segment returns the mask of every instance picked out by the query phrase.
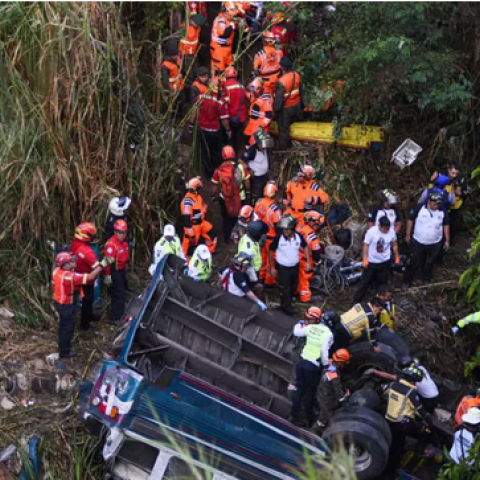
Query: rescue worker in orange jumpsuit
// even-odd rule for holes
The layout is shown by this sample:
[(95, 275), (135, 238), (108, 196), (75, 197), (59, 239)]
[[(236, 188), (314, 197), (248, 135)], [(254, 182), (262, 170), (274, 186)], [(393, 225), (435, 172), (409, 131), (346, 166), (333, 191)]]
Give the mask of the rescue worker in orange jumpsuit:
[(323, 215), (313, 210), (312, 211), (306, 212), (304, 216), (304, 223), (297, 226), (296, 231), (302, 235), (311, 251), (312, 262), (312, 270), (307, 271), (307, 264), (305, 254), (301, 253), (299, 273), (299, 283), (298, 288), (295, 294), (299, 294), (300, 302), (307, 303), (311, 301), (310, 280), (313, 274), (313, 267), (321, 261), (321, 255), (324, 249), (318, 237), (314, 228), (314, 225), (322, 221)]
[(180, 205), (184, 228), (184, 236), (182, 244), (182, 248), (185, 255), (191, 255), (198, 244), (203, 242), (209, 249), (210, 253), (214, 253), (217, 243), (217, 239), (211, 223), (206, 220), (206, 215), (208, 208), (199, 191), (204, 187), (199, 177), (194, 177), (188, 181), (186, 186), (187, 192), (182, 200)]
[(228, 105), (230, 129), (232, 133), (231, 137), (228, 141), (228, 144), (233, 147), (235, 151), (238, 151), (238, 133), (242, 130), (247, 119), (247, 103), (248, 95), (244, 86), (237, 80), (238, 74), (234, 66), (228, 66), (225, 71), (226, 82), (223, 88), (222, 97), (222, 101)]
[(280, 62), (283, 56), (282, 50), (276, 50), (274, 45), (275, 41), (275, 37), (273, 33), (269, 31), (263, 31), (263, 49), (257, 52), (254, 58), (254, 75), (262, 79), (264, 87), (264, 92), (272, 96), (273, 97), (275, 89), (275, 85), (281, 74)]
[[(96, 228), (91, 222), (84, 222), (76, 227), (74, 239), (70, 246), (70, 252), (77, 257), (75, 273), (88, 274), (98, 267), (99, 263), (96, 255), (90, 244), (96, 233)], [(90, 322), (98, 321), (99, 317), (93, 314), (94, 294), (94, 284), (87, 284), (82, 287), (83, 292), (81, 314), (81, 321), (80, 330), (87, 331), (91, 329)]]
[(197, 75), (197, 66), (198, 62), (197, 57), (197, 53), (200, 44), (199, 42), (202, 25), (205, 23), (205, 18), (199, 14), (195, 14), (188, 19), (185, 28), (185, 34), (179, 41), (178, 48), (180, 57), (182, 58), (182, 67), (186, 77), (185, 85), (188, 89), (194, 81)]
[(210, 47), (211, 59), (211, 67), (212, 75), (216, 74), (219, 75), (224, 72), (227, 66), (233, 65), (234, 61), (232, 52), (235, 32), (237, 25), (234, 20), (234, 17), (239, 14), (238, 10), (233, 2), (227, 1), (224, 6), (221, 13), (215, 19), (212, 28)]
[(105, 280), (105, 285), (112, 286), (111, 295), (111, 301), (110, 324), (119, 325), (125, 310), (126, 290), (127, 289), (126, 268), (130, 254), (129, 242), (127, 240), (127, 234), (128, 228), (127, 223), (123, 220), (117, 220), (114, 225), (114, 234), (107, 242), (104, 249), (104, 257), (113, 259), (111, 266), (107, 266), (104, 270)]
[(270, 245), (276, 235), (276, 226), (282, 217), (282, 212), (279, 206), (275, 203), (275, 199), (278, 192), (278, 187), (274, 181), (269, 181), (263, 191), (264, 197), (258, 200), (253, 211), (257, 214), (259, 220), (263, 221), (269, 228), (265, 244), (262, 249), (262, 266), (260, 270), (259, 277), (260, 280), (264, 281), (265, 285), (273, 286), (276, 285), (276, 279), (270, 275), (271, 266), (269, 257)]
[(314, 181), (315, 170), (312, 166), (308, 165), (301, 166), (297, 176), (287, 183), (286, 192), (286, 199), (284, 199), (284, 205), (291, 208), (292, 215), (300, 222), (303, 222), (304, 212), (315, 207), (320, 207), (328, 202), (329, 197), (327, 193), (321, 189), (318, 183)]
[(462, 398), (458, 406), (455, 414), (453, 427), (455, 428), (463, 423), (462, 418), (471, 408), (475, 407), (480, 408), (480, 389), (478, 389), (475, 396), (471, 395), (467, 395)]
[(177, 95), (180, 102), (183, 98), (184, 83), (179, 61), (178, 54), (179, 52), (177, 44), (171, 43), (166, 47), (166, 56), (160, 67), (161, 83), (165, 92), (170, 95)]
[(267, 133), (270, 124), (273, 117), (272, 98), (268, 93), (264, 93), (263, 81), (257, 77), (249, 85), (250, 99), (251, 103), (250, 106), (248, 123), (244, 131), (246, 138), (247, 145), (252, 145), (255, 141), (253, 135), (261, 126)]
[(301, 78), (298, 72), (292, 72), (293, 64), (287, 57), (283, 57), (280, 61), (282, 72), (281, 76), (275, 84), (275, 89), (274, 110), (278, 118), (279, 130), (279, 145), (281, 150), (287, 150), (291, 147), (290, 134), (290, 127), (293, 122), (302, 118), (303, 114), (303, 108), (301, 98)]
[(59, 315), (58, 340), (59, 358), (72, 358), (76, 356), (76, 352), (71, 350), (71, 343), (74, 335), (76, 316), (76, 309), (77, 303), (74, 297), (74, 293), (83, 287), (94, 282), (102, 270), (110, 264), (111, 260), (107, 259), (103, 260), (89, 273), (82, 274), (74, 272), (76, 265), (76, 257), (67, 252), (60, 252), (56, 257), (55, 264), (56, 266), (53, 272), (54, 299), (55, 307)]
[(209, 77), (209, 68), (202, 66), (197, 69), (197, 78), (192, 84), (190, 88), (190, 103), (193, 105), (198, 101), (200, 96), (206, 93), (208, 89)]

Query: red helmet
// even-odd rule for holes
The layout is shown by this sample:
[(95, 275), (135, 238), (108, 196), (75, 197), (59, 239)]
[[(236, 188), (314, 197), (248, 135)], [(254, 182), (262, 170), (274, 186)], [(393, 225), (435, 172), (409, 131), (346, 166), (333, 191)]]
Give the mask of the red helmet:
[(222, 152), (222, 158), (225, 160), (234, 159), (236, 156), (235, 151), (232, 146), (228, 145), (227, 145), (223, 147)]
[(117, 220), (114, 225), (114, 231), (127, 232), (128, 229), (127, 224), (124, 220)]
[(90, 241), (96, 233), (96, 228), (93, 223), (88, 222), (84, 222), (77, 226), (74, 237), (77, 239), (84, 241)]
[(225, 70), (225, 78), (237, 78), (238, 74), (238, 73), (234, 66), (228, 66)]
[(322, 313), (321, 309), (317, 307), (313, 307), (313, 306), (307, 309), (305, 313), (305, 316), (309, 319), (320, 321)]
[(300, 167), (299, 174), (300, 176), (304, 176), (309, 178), (313, 178), (315, 174), (315, 169), (310, 165), (303, 165)]
[(248, 86), (248, 90), (255, 95), (259, 94), (263, 92), (263, 83), (262, 79), (258, 78), (255, 78)]
[(254, 214), (254, 210), (250, 205), (246, 205), (241, 208), (238, 218), (246, 223), (250, 222), (253, 218)]
[(193, 177), (188, 181), (186, 186), (187, 190), (197, 191), (203, 188), (203, 184), (200, 178), (201, 177)]
[(343, 363), (347, 364), (350, 363), (351, 357), (347, 349), (340, 349), (338, 350), (337, 350), (333, 353), (332, 358), (335, 362), (339, 363)]
[(278, 192), (278, 188), (274, 181), (269, 181), (265, 186), (263, 192), (264, 196), (270, 198), (274, 198)]
[(57, 254), (55, 261), (56, 265), (61, 268), (65, 264), (75, 259), (73, 258), (76, 258), (69, 253), (67, 252), (61, 252)]
[(262, 36), (264, 44), (265, 43), (274, 43), (275, 41), (275, 35), (271, 32), (267, 30), (265, 31), (264, 31)]

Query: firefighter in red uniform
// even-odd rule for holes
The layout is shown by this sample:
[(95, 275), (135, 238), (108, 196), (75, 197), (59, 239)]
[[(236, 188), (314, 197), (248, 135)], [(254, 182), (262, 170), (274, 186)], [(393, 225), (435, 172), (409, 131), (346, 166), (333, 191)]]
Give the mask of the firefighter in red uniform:
[(229, 123), (232, 134), (228, 142), (234, 149), (236, 151), (238, 151), (238, 133), (242, 130), (247, 119), (247, 103), (248, 95), (245, 88), (237, 79), (237, 70), (232, 66), (226, 67), (225, 74), (226, 82), (223, 88), (222, 101), (228, 105), (229, 115)]
[(185, 28), (185, 35), (180, 40), (178, 46), (179, 55), (183, 59), (182, 62), (183, 71), (186, 75), (185, 87), (189, 88), (196, 77), (197, 73), (197, 52), (199, 48), (199, 42), (202, 25), (205, 23), (205, 18), (199, 14), (195, 14), (188, 19)]
[(278, 118), (279, 132), (279, 144), (280, 150), (285, 150), (289, 149), (291, 145), (290, 138), (290, 127), (293, 122), (302, 118), (303, 114), (303, 109), (301, 99), (301, 76), (296, 72), (292, 71), (293, 64), (287, 57), (283, 57), (280, 62), (282, 72), (281, 76), (275, 85), (274, 110)]
[(164, 90), (168, 95), (179, 95), (183, 93), (184, 87), (184, 83), (180, 68), (180, 64), (178, 56), (178, 44), (171, 43), (167, 46), (166, 53), (166, 57), (160, 67), (161, 83)]
[(275, 198), (278, 192), (278, 188), (274, 181), (268, 182), (263, 191), (264, 197), (258, 200), (255, 206), (254, 212), (257, 214), (259, 220), (263, 221), (269, 228), (266, 241), (266, 242), (262, 249), (262, 266), (259, 275), (260, 280), (264, 281), (265, 285), (274, 286), (276, 282), (275, 278), (270, 275), (271, 266), (270, 264), (269, 257), (270, 245), (276, 235), (276, 226), (282, 217), (282, 212), (279, 206), (275, 202)]
[(75, 327), (76, 313), (76, 302), (74, 298), (74, 293), (83, 287), (94, 282), (104, 267), (108, 266), (112, 262), (108, 259), (105, 259), (95, 268), (89, 273), (82, 274), (73, 272), (76, 267), (76, 258), (69, 253), (65, 252), (60, 252), (55, 259), (56, 267), (53, 272), (53, 276), (54, 298), (55, 306), (60, 318), (58, 332), (58, 346), (60, 358), (71, 358), (76, 356), (75, 352), (71, 350), (71, 344), (73, 337)]
[(213, 254), (216, 248), (217, 240), (212, 224), (206, 220), (206, 215), (208, 207), (200, 194), (200, 190), (204, 187), (199, 177), (194, 177), (187, 182), (187, 192), (181, 203), (181, 214), (183, 219), (184, 231), (184, 236), (182, 244), (183, 251), (186, 256), (190, 254), (202, 240), (209, 249), (210, 253)]
[(210, 47), (211, 55), (211, 68), (212, 74), (221, 75), (228, 65), (233, 65), (234, 61), (232, 50), (233, 46), (235, 31), (237, 27), (234, 18), (239, 12), (233, 2), (227, 1), (224, 6), (221, 13), (215, 19), (212, 28)]
[(273, 33), (269, 31), (265, 31), (263, 34), (263, 49), (258, 52), (257, 53), (254, 58), (254, 74), (262, 79), (264, 86), (264, 92), (272, 96), (273, 99), (275, 88), (275, 84), (279, 78), (281, 73), (280, 62), (283, 56), (282, 50), (276, 50), (274, 45), (275, 41), (275, 37)]
[(295, 28), (292, 25), (290, 21), (285, 19), (285, 15), (281, 12), (277, 12), (272, 19), (272, 25), (270, 29), (275, 37), (275, 42), (278, 49), (282, 50), (284, 56), (287, 56), (292, 45), (296, 40), (297, 36)]
[[(306, 212), (304, 216), (304, 223), (297, 226), (296, 231), (301, 234), (310, 248), (312, 256), (312, 267), (321, 261), (321, 255), (323, 252), (323, 248), (313, 226), (322, 221), (323, 215), (313, 210), (312, 211)], [(313, 269), (308, 272), (306, 268), (307, 264), (306, 259), (304, 254), (302, 254), (300, 259), (299, 278), (298, 290), (294, 294), (299, 294), (299, 298), (301, 302), (307, 303), (311, 301), (310, 279), (313, 274)]]
[[(218, 82), (216, 78), (212, 78), (208, 89), (204, 94), (200, 96), (200, 103), (198, 111), (198, 124), (200, 129), (201, 143), (201, 157), (206, 176), (211, 178), (215, 170), (222, 163), (223, 133), (220, 126), (223, 126), (229, 139), (232, 135), (229, 123), (228, 105), (220, 99), (218, 99)], [(195, 111), (191, 119), (191, 123), (194, 123)]]
[(130, 254), (128, 241), (126, 240), (128, 227), (126, 222), (122, 220), (118, 220), (114, 225), (114, 235), (107, 241), (104, 251), (104, 257), (113, 259), (112, 267), (106, 267), (104, 271), (105, 277), (105, 285), (112, 286), (111, 301), (111, 308), (110, 323), (118, 326), (124, 313), (126, 296), (126, 268)]
[(319, 185), (314, 180), (315, 171), (313, 167), (309, 165), (302, 165), (296, 177), (289, 181), (286, 188), (286, 198), (284, 201), (284, 205), (291, 208), (291, 212), (299, 222), (303, 222), (303, 218), (305, 211), (313, 207), (320, 207), (328, 202), (329, 197), (327, 193), (321, 189)]
[[(90, 244), (92, 239), (96, 233), (96, 228), (92, 223), (84, 222), (76, 227), (75, 238), (70, 247), (70, 252), (77, 257), (75, 273), (88, 274), (98, 267), (99, 263), (94, 251)], [(87, 284), (82, 287), (83, 293), (81, 315), (81, 322), (80, 329), (84, 331), (90, 330), (90, 322), (98, 320), (98, 317), (94, 315), (93, 311), (94, 297), (94, 284)]]
[(270, 124), (273, 117), (272, 98), (269, 94), (264, 93), (263, 82), (261, 79), (257, 78), (250, 83), (248, 88), (250, 92), (250, 101), (249, 120), (244, 132), (246, 139), (247, 145), (252, 145), (255, 141), (253, 136), (261, 126), (267, 133)]

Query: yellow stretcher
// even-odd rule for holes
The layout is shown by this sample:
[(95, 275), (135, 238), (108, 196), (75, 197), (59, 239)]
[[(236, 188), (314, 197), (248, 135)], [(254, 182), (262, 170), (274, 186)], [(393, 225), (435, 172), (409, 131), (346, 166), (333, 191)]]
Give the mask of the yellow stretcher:
[[(384, 134), (382, 127), (372, 126), (353, 125), (342, 128), (341, 137), (335, 140), (334, 131), (334, 126), (332, 123), (310, 122), (296, 122), (291, 125), (290, 130), (291, 139), (307, 142), (311, 142), (323, 144), (331, 144), (335, 142), (340, 146), (368, 149), (372, 143), (379, 143), (383, 142)], [(277, 123), (272, 121), (269, 128), (269, 134), (278, 135), (278, 128)]]

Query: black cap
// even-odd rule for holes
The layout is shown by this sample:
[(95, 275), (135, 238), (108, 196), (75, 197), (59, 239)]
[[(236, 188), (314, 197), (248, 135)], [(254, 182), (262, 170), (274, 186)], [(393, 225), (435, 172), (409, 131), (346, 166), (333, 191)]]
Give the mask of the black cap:
[(287, 57), (282, 57), (282, 58), (280, 61), (280, 66), (288, 69), (292, 69), (293, 68), (293, 64), (289, 58)]
[(204, 66), (202, 66), (198, 68), (197, 72), (197, 76), (200, 76), (209, 75), (209, 73), (210, 73), (208, 68)]
[(171, 43), (167, 45), (166, 51), (167, 55), (177, 55), (178, 53), (178, 44), (174, 43)]
[(200, 26), (204, 25), (206, 19), (202, 15), (197, 13), (198, 14), (194, 14), (191, 18), (198, 26)]

